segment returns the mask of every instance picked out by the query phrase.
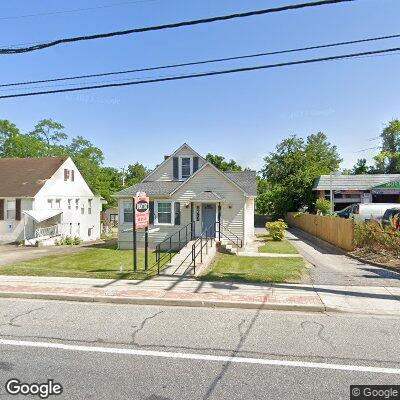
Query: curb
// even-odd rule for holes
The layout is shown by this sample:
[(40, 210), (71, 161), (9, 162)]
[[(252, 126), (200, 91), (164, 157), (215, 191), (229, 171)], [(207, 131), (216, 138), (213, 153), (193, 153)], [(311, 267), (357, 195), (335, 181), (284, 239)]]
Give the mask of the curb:
[(10, 292), (0, 292), (0, 298), (40, 299), (45, 300), (70, 301), (82, 302), (101, 303), (144, 305), (174, 306), (191, 307), (216, 308), (247, 309), (272, 310), (310, 312), (317, 312), (321, 313), (326, 311), (324, 304), (318, 305), (288, 304), (272, 303), (240, 302), (220, 300), (203, 300), (152, 298), (143, 298), (111, 296), (87, 296), (83, 295), (79, 296), (75, 295), (34, 293)]
[(367, 260), (361, 257), (348, 253), (346, 255), (351, 258), (367, 264), (386, 269), (396, 273), (400, 274), (400, 269), (382, 264), (372, 261)]

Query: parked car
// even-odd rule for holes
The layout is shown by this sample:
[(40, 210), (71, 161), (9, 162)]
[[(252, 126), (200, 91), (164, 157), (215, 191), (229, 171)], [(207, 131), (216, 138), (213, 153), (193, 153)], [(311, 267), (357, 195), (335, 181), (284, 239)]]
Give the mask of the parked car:
[(386, 210), (383, 216), (382, 220), (382, 224), (384, 227), (392, 225), (392, 221), (395, 220), (395, 228), (399, 230), (400, 230), (400, 206), (392, 208)]
[(340, 211), (336, 213), (339, 217), (346, 218), (352, 218), (356, 221), (377, 220), (381, 220), (386, 211), (387, 210), (393, 208), (400, 208), (399, 204), (393, 203), (382, 203), (362, 204), (353, 204)]

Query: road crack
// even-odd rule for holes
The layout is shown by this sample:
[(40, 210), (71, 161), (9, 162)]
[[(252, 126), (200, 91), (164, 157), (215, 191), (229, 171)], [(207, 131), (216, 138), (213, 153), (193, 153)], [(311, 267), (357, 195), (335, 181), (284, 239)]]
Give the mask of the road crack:
[(159, 315), (163, 313), (164, 313), (164, 311), (160, 311), (150, 316), (145, 318), (141, 323), (139, 327), (136, 326), (138, 325), (132, 325), (132, 328), (138, 328), (133, 331), (131, 336), (132, 338), (130, 344), (132, 344), (140, 347), (141, 345), (136, 341), (137, 339), (137, 335), (143, 330), (145, 326), (150, 320), (155, 318)]
[(36, 311), (42, 310), (46, 307), (41, 307), (33, 309), (21, 313), (14, 316), (10, 318), (7, 322), (0, 324), (0, 327), (5, 326), (18, 327), (22, 327), (22, 326), (17, 324), (16, 322), (18, 319), (31, 314), (32, 313)]
[(325, 328), (325, 326), (321, 323), (313, 321), (304, 321), (300, 324), (303, 331), (306, 331), (306, 327), (309, 323), (309, 325), (313, 325), (318, 327), (317, 333), (317, 337), (322, 341), (330, 346), (332, 350), (336, 351), (337, 350), (336, 346), (323, 336), (323, 332)]

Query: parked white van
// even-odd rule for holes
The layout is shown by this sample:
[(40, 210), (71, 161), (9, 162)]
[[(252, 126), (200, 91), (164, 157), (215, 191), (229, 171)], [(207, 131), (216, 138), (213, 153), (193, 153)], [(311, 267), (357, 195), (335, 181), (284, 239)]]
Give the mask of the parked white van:
[(370, 204), (353, 204), (349, 206), (337, 213), (337, 215), (343, 218), (352, 218), (356, 221), (362, 221), (374, 219), (375, 220), (380, 220), (383, 216), (387, 209), (399, 207), (399, 203), (374, 203)]

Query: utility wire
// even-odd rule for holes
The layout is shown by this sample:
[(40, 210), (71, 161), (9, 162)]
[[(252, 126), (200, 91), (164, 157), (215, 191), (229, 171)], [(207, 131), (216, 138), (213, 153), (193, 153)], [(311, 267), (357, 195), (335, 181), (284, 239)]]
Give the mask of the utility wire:
[(53, 90), (12, 94), (0, 96), (1, 99), (32, 96), (58, 93), (71, 92), (112, 87), (119, 87), (126, 86), (161, 82), (187, 79), (221, 75), (244, 72), (267, 69), (290, 66), (295, 65), (308, 64), (326, 61), (341, 60), (364, 56), (394, 52), (400, 51), (400, 47), (394, 48), (371, 51), (318, 58), (308, 59), (289, 62), (247, 67), (215, 71), (204, 72), (170, 77), (152, 79), (130, 82), (105, 84), (64, 89), (59, 89)]
[(346, 45), (363, 43), (383, 40), (396, 38), (400, 38), (400, 34), (369, 38), (326, 44), (306, 47), (259, 53), (237, 56), (189, 62), (150, 67), (119, 71), (82, 75), (48, 79), (29, 81), (9, 83), (0, 84), (0, 87), (6, 87), (28, 85), (33, 84), (54, 82), (80, 79), (97, 77), (115, 75), (127, 74), (139, 72), (167, 69), (180, 67), (222, 62), (236, 60), (246, 59), (266, 56), (297, 52), (333, 47)]
[(240, 18), (279, 12), (306, 8), (346, 2), (352, 2), (356, 0), (323, 0), (311, 2), (295, 4), (273, 8), (252, 11), (227, 15), (213, 17), (179, 22), (162, 25), (152, 26), (97, 34), (58, 39), (56, 40), (42, 43), (28, 47), (10, 48), (0, 48), (0, 54), (16, 54), (30, 52), (59, 45), (61, 44), (82, 41), (106, 38), (131, 34), (168, 29), (178, 28), (186, 26), (190, 26)]
[(136, 0), (134, 1), (126, 1), (117, 3), (107, 4), (96, 6), (83, 8), (64, 10), (32, 14), (21, 15), (17, 16), (10, 16), (0, 17), (0, 20), (10, 20), (28, 18), (46, 16), (62, 14), (70, 13), (74, 13), (86, 11), (90, 11), (100, 9), (109, 8), (127, 5), (143, 3), (158, 1), (159, 0)]

